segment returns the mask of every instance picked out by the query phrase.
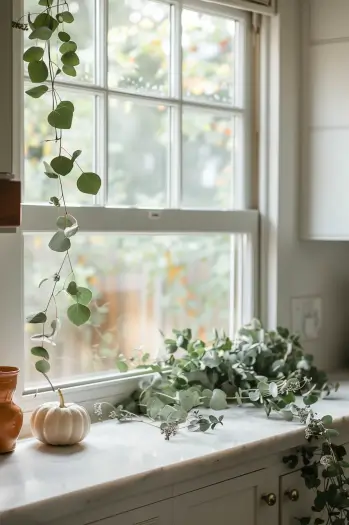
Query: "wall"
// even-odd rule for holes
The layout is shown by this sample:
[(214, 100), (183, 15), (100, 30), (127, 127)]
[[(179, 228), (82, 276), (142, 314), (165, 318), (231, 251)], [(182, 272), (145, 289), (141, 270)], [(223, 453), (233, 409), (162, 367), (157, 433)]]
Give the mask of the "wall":
[[(269, 271), (269, 286), (263, 285), (263, 305), (269, 312), (268, 323), (277, 321), (280, 325), (291, 326), (291, 298), (296, 296), (319, 295), (323, 298), (323, 324), (319, 340), (305, 343), (306, 350), (314, 354), (319, 365), (329, 370), (336, 369), (349, 360), (348, 354), (349, 346), (349, 242), (299, 241), (299, 182), (300, 178), (301, 130), (301, 14), (300, 3), (305, 0), (278, 0), (278, 6), (280, 15), (271, 20), (269, 37), (271, 44), (271, 68), (270, 72), (271, 88), (269, 117), (270, 121), (269, 174), (269, 200), (265, 199), (263, 204), (270, 220), (267, 235), (269, 269), (264, 268), (263, 277), (267, 276)], [(274, 103), (279, 94), (279, 104)]]

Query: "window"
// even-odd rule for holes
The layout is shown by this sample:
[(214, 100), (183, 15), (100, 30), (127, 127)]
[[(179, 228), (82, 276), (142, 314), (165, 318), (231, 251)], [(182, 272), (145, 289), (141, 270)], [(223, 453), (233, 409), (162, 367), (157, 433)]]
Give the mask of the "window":
[[(81, 148), (83, 168), (100, 173), (104, 188), (95, 199), (75, 192), (76, 173), (72, 172), (64, 181), (69, 209), (79, 222), (80, 232), (74, 239), (71, 252), (79, 284), (87, 283), (94, 293), (91, 321), (77, 329), (63, 317), (51, 363), (52, 379), (56, 385), (93, 383), (103, 378), (119, 377), (116, 365), (121, 354), (132, 359), (135, 367), (144, 359), (156, 359), (162, 347), (160, 332), (190, 326), (198, 337), (209, 337), (213, 327), (231, 332), (255, 313), (258, 213), (249, 209), (251, 137), (249, 78), (249, 14), (195, 0), (179, 1), (131, 0), (70, 0), (70, 7), (76, 19), (72, 30), (79, 49), (81, 63), (76, 79), (57, 81), (61, 93), (75, 103), (74, 127), (63, 135), (71, 150)], [(55, 228), (57, 212), (47, 201), (56, 193), (55, 180), (43, 177), (42, 162), (55, 156), (55, 143), (42, 141), (51, 131), (45, 120), (49, 100), (25, 97), (22, 118), (24, 133), (24, 153), (22, 157), (23, 195), (23, 213), (21, 235), (23, 246), (23, 300), (25, 313), (37, 310), (48, 293), (47, 282), (38, 287), (41, 280), (53, 274), (59, 255), (48, 250), (47, 243)], [(45, 386), (33, 366), (28, 349), (34, 324), (25, 327), (24, 392)], [(24, 0), (25, 10), (36, 12), (37, 0)], [(62, 292), (57, 298), (58, 311), (68, 300)], [(24, 38), (22, 50), (29, 42)], [(24, 70), (24, 87), (28, 79)]]

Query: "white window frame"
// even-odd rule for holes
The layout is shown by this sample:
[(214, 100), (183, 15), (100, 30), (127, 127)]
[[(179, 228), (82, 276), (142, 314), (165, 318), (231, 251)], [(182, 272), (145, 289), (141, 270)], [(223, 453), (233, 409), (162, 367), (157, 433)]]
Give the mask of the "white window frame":
[[(214, 211), (167, 209), (159, 210), (101, 207), (98, 200), (95, 207), (69, 207), (69, 211), (78, 219), (80, 231), (96, 232), (141, 233), (176, 233), (180, 234), (215, 233), (246, 234), (248, 250), (240, 250), (239, 260), (232, 261), (233, 278), (240, 284), (234, 291), (241, 307), (236, 315), (235, 324), (239, 324), (258, 314), (259, 230), (259, 219), (257, 210), (249, 210), (251, 191), (251, 149), (245, 145), (239, 180), (237, 209), (233, 211)], [(24, 360), (23, 265), (23, 232), (48, 232), (53, 230), (58, 210), (50, 206), (32, 205), (22, 205), (22, 227), (15, 233), (0, 233), (0, 300), (9, 315), (0, 317), (0, 359), (2, 363), (22, 367)], [(23, 160), (21, 156), (24, 142), (23, 111), (23, 73), (21, 32), (13, 32), (13, 57), (17, 58), (12, 61), (13, 79), (9, 78), (9, 85), (0, 87), (6, 97), (5, 102), (13, 105), (13, 122), (12, 133), (7, 133), (7, 139), (0, 146), (0, 171), (11, 171), (17, 175), (23, 173)], [(229, 106), (231, 114), (245, 114), (243, 137), (244, 142), (251, 141), (251, 113), (250, 71), (252, 62), (249, 36), (251, 20), (251, 14), (223, 6), (206, 4), (200, 0), (160, 0), (177, 6), (174, 29), (180, 42), (180, 10), (184, 7), (190, 7), (213, 14), (225, 16), (239, 20), (246, 28), (242, 42), (246, 59), (242, 70), (243, 82), (247, 89), (240, 96), (240, 104), (235, 107)], [(79, 402), (88, 402), (97, 399), (111, 399), (115, 401), (135, 388), (140, 371), (121, 374), (104, 374), (91, 380), (73, 381), (64, 385), (67, 398)], [(55, 398), (54, 394), (45, 387), (40, 389), (35, 399), (30, 391), (24, 394), (24, 376), (20, 375), (18, 394), (23, 394), (20, 401), (24, 411), (30, 411), (41, 402)], [(9, 17), (11, 0), (0, 0), (0, 24), (10, 24)], [(190, 106), (219, 112), (228, 108), (219, 104), (209, 104), (193, 101)], [(14, 19), (22, 12), (22, 0), (13, 0)], [(106, 31), (107, 15), (105, 10), (99, 18), (99, 31)], [(104, 88), (79, 85), (84, 91), (113, 92)], [(179, 106), (183, 103), (178, 99), (161, 97), (161, 102)], [(10, 44), (8, 33), (0, 33), (0, 41), (8, 49)], [(106, 128), (107, 114), (104, 108), (104, 118), (98, 123)], [(103, 161), (97, 168), (102, 174), (107, 172)], [(157, 101), (156, 95), (141, 98)], [(106, 64), (103, 60), (104, 79), (106, 83)], [(97, 0), (105, 7), (108, 0)], [(243, 276), (248, 275), (248, 282), (244, 282)], [(175, 53), (181, 53), (180, 44)], [(177, 126), (177, 134), (180, 129), (180, 122)], [(101, 54), (100, 45), (96, 51)], [(240, 273), (237, 280), (236, 271)], [(121, 91), (113, 90), (120, 95)], [(105, 152), (108, 145), (104, 144)]]

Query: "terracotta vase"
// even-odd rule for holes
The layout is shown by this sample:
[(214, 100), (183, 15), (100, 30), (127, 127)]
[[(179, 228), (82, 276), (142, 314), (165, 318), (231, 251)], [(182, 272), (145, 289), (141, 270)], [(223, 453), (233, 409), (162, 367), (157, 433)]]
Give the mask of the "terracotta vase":
[(17, 377), (20, 370), (16, 367), (0, 366), (0, 454), (10, 452), (15, 449), (17, 439), (21, 430), (23, 421), (23, 414), (21, 410), (13, 401), (13, 397), (17, 384)]

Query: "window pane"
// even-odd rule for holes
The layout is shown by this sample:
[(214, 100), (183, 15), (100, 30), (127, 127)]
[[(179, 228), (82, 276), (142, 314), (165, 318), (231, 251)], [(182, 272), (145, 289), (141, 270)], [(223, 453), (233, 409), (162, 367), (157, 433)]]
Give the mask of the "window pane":
[[(62, 328), (56, 339), (56, 346), (49, 348), (51, 355), (51, 380), (57, 381), (85, 375), (116, 371), (115, 365), (117, 356), (121, 353), (128, 357), (135, 356), (135, 349), (142, 347), (141, 353), (149, 352), (152, 359), (156, 358), (162, 345), (159, 329), (169, 334), (173, 328), (192, 327), (194, 336), (210, 339), (213, 328), (229, 330), (229, 320), (231, 316), (230, 293), (231, 236), (214, 234), (166, 235), (96, 235), (79, 233), (74, 239), (74, 247), (71, 252), (77, 282), (81, 286), (88, 286), (94, 291), (94, 301), (91, 305), (92, 315), (90, 323), (79, 328), (73, 326), (62, 313), (70, 301), (65, 292), (58, 294), (56, 298), (59, 314), (62, 318)], [(50, 251), (47, 246), (50, 235), (25, 234), (25, 270), (24, 281), (25, 313), (39, 311), (46, 302), (53, 281), (45, 282), (38, 290), (38, 283), (45, 277), (52, 275), (59, 262), (59, 255)], [(38, 326), (31, 324), (26, 326), (26, 387), (35, 386), (42, 382), (41, 376), (35, 371), (29, 349), (30, 342), (29, 337), (38, 331)], [(68, 277), (69, 269), (65, 268), (65, 276)]]
[[(47, 116), (51, 109), (51, 98), (49, 93), (39, 99), (35, 99), (25, 95), (25, 138), (24, 191), (24, 201), (30, 203), (48, 203), (51, 196), (61, 196), (57, 180), (45, 177), (43, 161), (50, 162), (54, 156), (58, 155), (58, 145), (54, 142), (43, 142), (45, 140), (54, 138), (54, 129), (47, 123)], [(77, 149), (82, 149), (82, 154), (78, 161), (81, 168), (87, 171), (94, 171), (94, 161), (93, 156), (95, 135), (94, 130), (94, 114), (95, 96), (58, 89), (61, 99), (71, 101), (75, 107), (73, 125), (72, 129), (63, 131), (63, 145), (71, 155)], [(92, 197), (79, 192), (76, 187), (76, 181), (81, 172), (75, 165), (71, 173), (62, 178), (67, 202), (71, 204), (92, 204)]]
[(183, 77), (183, 97), (210, 102), (234, 103), (234, 79), (235, 73), (234, 62), (236, 21), (189, 10), (183, 10), (182, 17)]
[(233, 200), (233, 180), (234, 168), (233, 164), (234, 152), (234, 117), (224, 117), (211, 113), (189, 109), (185, 109), (183, 113), (183, 181), (182, 206), (186, 208), (219, 209), (231, 209)]
[(108, 81), (109, 87), (140, 92), (154, 92), (158, 95), (165, 95), (168, 91), (170, 40), (170, 30), (169, 21), (170, 9), (169, 5), (146, 0), (109, 0), (109, 27), (108, 38), (109, 72)]
[[(78, 48), (77, 52), (80, 60), (80, 65), (76, 68), (77, 76), (73, 77), (61, 76), (60, 80), (86, 82), (91, 83), (95, 82), (95, 67), (96, 63), (95, 56), (95, 22), (96, 18), (95, 9), (95, 0), (73, 0), (69, 2), (70, 10), (75, 19), (72, 24), (66, 25), (65, 30), (71, 35), (71, 39), (77, 43)], [(99, 5), (100, 0), (97, 0)]]
[[(75, 19), (72, 24), (66, 24), (65, 31), (70, 34), (71, 40), (75, 41), (78, 47), (77, 53), (80, 60), (80, 65), (76, 67), (77, 77), (61, 75), (56, 80), (71, 82), (86, 82), (90, 83), (95, 82), (95, 22), (96, 18), (95, 11), (95, 0), (73, 0), (69, 2), (69, 8)], [(38, 14), (44, 10), (44, 7), (38, 5), (38, 0), (24, 0), (24, 10), (25, 14), (33, 12), (32, 19)], [(59, 65), (61, 54), (56, 51), (62, 43), (56, 37), (52, 41), (52, 50), (53, 54), (52, 59)], [(43, 47), (45, 42), (29, 40), (30, 31), (24, 33), (24, 48), (26, 49), (34, 45), (39, 45)], [(27, 65), (25, 62), (25, 73), (27, 73)]]
[(109, 177), (108, 204), (113, 205), (147, 207), (162, 207), (166, 205), (166, 191), (168, 175), (169, 135), (169, 109), (164, 106), (152, 106), (142, 103), (110, 97), (109, 102)]

